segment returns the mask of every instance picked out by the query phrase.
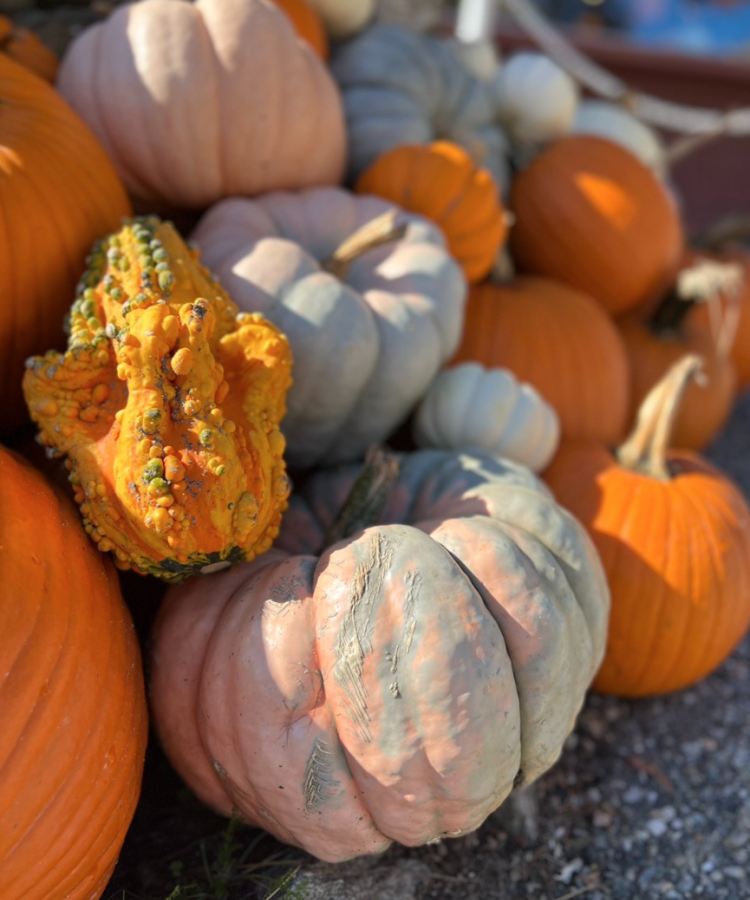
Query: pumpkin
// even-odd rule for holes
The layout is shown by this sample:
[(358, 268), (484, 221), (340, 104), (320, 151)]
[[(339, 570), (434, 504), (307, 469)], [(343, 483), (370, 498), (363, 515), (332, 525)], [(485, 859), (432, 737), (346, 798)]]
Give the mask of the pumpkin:
[(557, 139), (570, 130), (577, 108), (579, 93), (577, 84), (568, 74), (544, 54), (533, 52), (518, 52), (511, 56), (498, 70), (493, 80), (497, 115), (512, 141), (522, 147), (535, 146)]
[(175, 581), (197, 571), (211, 571), (266, 551), (276, 535), (290, 489), (283, 461), (284, 440), (278, 428), (290, 380), (291, 360), (287, 339), (259, 315), (238, 316), (236, 306), (191, 253), (171, 225), (151, 218), (130, 221), (116, 234), (95, 246), (70, 315), (70, 335), (67, 353), (52, 352), (29, 360), (23, 386), (32, 417), (39, 425), (41, 442), (69, 460), (71, 481), (87, 532), (103, 551), (114, 551), (117, 565)]
[(60, 67), (58, 89), (102, 141), (139, 208), (147, 212), (205, 208), (223, 197), (340, 182), (345, 166), (345, 132), (340, 96), (326, 66), (305, 42), (299, 41), (287, 16), (276, 5), (260, 0), (146, 0), (117, 7), (106, 19), (85, 29), (70, 45)]
[[(518, 785), (531, 782), (556, 761), (603, 652), (609, 596), (596, 556), (577, 521), (560, 509), (529, 470), (488, 454), (421, 451), (409, 456), (360, 472), (360, 465), (319, 471), (292, 501), (278, 545), (262, 560), (213, 577), (209, 586), (194, 580), (167, 594), (153, 633), (152, 702), (154, 721), (172, 764), (203, 801), (227, 816), (234, 808), (246, 819), (328, 861), (384, 850), (391, 841), (413, 846), (473, 830)], [(374, 512), (369, 526), (361, 509)]]
[(655, 130), (637, 118), (622, 105), (610, 101), (594, 99), (584, 99), (578, 105), (571, 128), (573, 134), (586, 134), (602, 137), (620, 145), (635, 155), (660, 178), (666, 177), (668, 166), (666, 151), (663, 141)]
[(52, 88), (20, 65), (0, 53), (0, 207), (4, 212), (0, 225), (0, 295), (4, 309), (0, 321), (0, 395), (4, 399), (0, 431), (7, 431), (20, 424), (26, 416), (20, 385), (25, 357), (51, 345), (63, 344), (62, 322), (92, 242), (118, 226), (121, 217), (131, 212), (125, 190), (104, 151), (88, 129)]
[[(726, 249), (718, 253), (706, 253), (697, 250), (693, 255), (720, 263), (729, 263), (738, 266), (742, 282), (736, 286), (734, 296), (727, 296), (726, 292), (720, 292), (716, 298), (717, 302), (695, 303), (688, 312), (688, 317), (693, 319), (713, 336), (713, 345), (720, 345), (724, 339), (722, 332), (726, 333), (726, 323), (736, 316), (736, 320), (733, 325), (734, 333), (729, 354), (736, 373), (738, 390), (743, 391), (750, 385), (750, 257), (742, 247)], [(736, 307), (736, 312), (732, 312), (732, 307)]]
[(425, 219), (400, 212), (392, 222), (393, 206), (380, 198), (353, 195), (342, 189), (322, 188), (294, 194), (282, 192), (251, 200), (236, 198), (223, 201), (207, 212), (191, 236), (201, 249), (205, 262), (217, 274), (242, 311), (262, 313), (288, 336), (294, 355), (294, 380), (282, 429), (287, 439), (289, 464), (297, 467), (360, 458), (371, 443), (381, 442), (402, 423), (459, 343), (467, 287), (460, 268), (445, 249), (443, 234)]
[(490, 368), (508, 368), (517, 379), (533, 386), (558, 414), (562, 435), (572, 438), (596, 438), (613, 444), (624, 436), (629, 414), (629, 367), (624, 345), (616, 327), (610, 318), (592, 298), (579, 291), (548, 279), (519, 276), (508, 285), (486, 283), (473, 287), (470, 293), (461, 343), (452, 363), (474, 361)]
[(283, 10), (290, 19), (299, 36), (306, 40), (322, 60), (327, 60), (329, 50), (326, 32), (319, 14), (311, 3), (306, 0), (273, 0), (276, 6)]
[(398, 146), (410, 144), (424, 145), (436, 140), (448, 140), (463, 146), (477, 163), (490, 171), (501, 190), (506, 189), (509, 179), (506, 136), (495, 120), (492, 94), (489, 85), (472, 75), (441, 40), (397, 25), (382, 24), (373, 26), (338, 48), (331, 61), (331, 67), (342, 93), (347, 125), (349, 161), (349, 177), (352, 182), (382, 154)]
[(559, 443), (560, 427), (558, 415), (532, 386), (518, 381), (510, 370), (496, 368), (486, 368), (477, 363), (466, 362), (441, 371), (416, 409), (413, 422), (413, 432), (416, 446), (443, 449), (480, 448), (522, 463), (535, 472), (542, 471), (552, 459)]
[(342, 40), (350, 37), (364, 29), (375, 13), (376, 5), (376, 0), (309, 0), (310, 5), (318, 12), (328, 34), (335, 40)]
[(683, 238), (678, 212), (663, 185), (633, 154), (609, 140), (587, 135), (572, 135), (554, 142), (514, 179), (509, 202), (516, 218), (509, 245), (519, 270), (556, 279), (591, 294), (612, 314), (624, 313), (659, 296), (674, 279), (682, 254)]
[(394, 148), (376, 159), (358, 178), (354, 190), (361, 194), (373, 194), (392, 201), (401, 208), (427, 217), (439, 225), (445, 234), (450, 252), (459, 262), (468, 281), (473, 284), (488, 275), (507, 236), (507, 224), (495, 181), (487, 170), (477, 166), (466, 151), (451, 142), (439, 141), (428, 145), (410, 145)]
[(54, 82), (58, 67), (58, 59), (55, 53), (50, 49), (30, 30), (22, 27), (16, 27), (8, 17), (0, 14), (0, 52), (21, 64), (38, 76), (49, 82)]
[(101, 896), (114, 867), (139, 797), (148, 729), (147, 710), (139, 648), (130, 616), (121, 596), (115, 571), (84, 534), (72, 503), (56, 493), (38, 472), (16, 455), (0, 447), (0, 478), (3, 500), (0, 506), (0, 670), (3, 676), (2, 723), (0, 730), (0, 879), (3, 900), (95, 900)]
[(750, 512), (738, 487), (701, 457), (687, 450), (669, 450), (674, 417), (688, 381), (701, 359), (689, 354), (674, 365), (641, 406), (638, 424), (631, 437), (615, 452), (596, 442), (563, 443), (545, 477), (559, 501), (585, 525), (600, 553), (612, 592), (612, 608), (606, 656), (593, 685), (602, 692), (634, 697), (663, 693), (684, 688), (708, 674), (730, 654), (750, 624)]
[(736, 265), (697, 260), (682, 270), (675, 286), (666, 296), (656, 310), (648, 315), (632, 314), (621, 319), (618, 324), (630, 361), (631, 385), (631, 421), (635, 418), (638, 408), (650, 390), (681, 357), (690, 352), (700, 355), (704, 361), (704, 376), (699, 384), (692, 383), (688, 386), (674, 425), (674, 438), (676, 446), (686, 449), (702, 449), (716, 436), (730, 416), (736, 393), (737, 377), (730, 353), (730, 345), (724, 347), (716, 334), (698, 318), (690, 313), (694, 305), (705, 306), (722, 303), (721, 293), (739, 292), (741, 272)]

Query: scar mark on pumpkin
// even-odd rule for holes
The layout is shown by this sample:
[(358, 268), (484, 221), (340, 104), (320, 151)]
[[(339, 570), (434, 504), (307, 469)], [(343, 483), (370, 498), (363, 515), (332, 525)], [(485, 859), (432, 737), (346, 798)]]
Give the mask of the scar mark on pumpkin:
[(333, 770), (334, 754), (322, 739), (318, 738), (314, 742), (312, 751), (306, 765), (303, 791), (305, 798), (305, 815), (307, 816), (319, 806), (336, 796), (341, 782), (333, 776)]
[[(404, 625), (403, 629), (405, 637), (404, 646), (404, 651), (407, 655), (411, 648), (417, 625), (417, 620), (414, 613), (414, 608), (419, 595), (421, 580), (419, 573), (414, 571), (408, 571), (403, 578), (406, 590), (403, 606)], [(397, 676), (401, 653), (401, 644), (397, 643), (392, 655), (390, 671), (395, 677), (389, 688), (391, 695), (396, 699), (401, 699), (401, 694)]]
[(334, 672), (337, 683), (341, 686), (347, 699), (348, 713), (358, 729), (362, 740), (368, 744), (372, 738), (369, 728), (370, 716), (367, 707), (367, 691), (362, 679), (365, 654), (372, 651), (372, 615), (376, 601), (381, 593), (385, 576), (391, 565), (393, 553), (382, 534), (376, 532), (369, 545), (369, 556), (366, 561), (359, 562), (355, 569), (350, 588), (350, 603), (335, 645), (336, 662)]

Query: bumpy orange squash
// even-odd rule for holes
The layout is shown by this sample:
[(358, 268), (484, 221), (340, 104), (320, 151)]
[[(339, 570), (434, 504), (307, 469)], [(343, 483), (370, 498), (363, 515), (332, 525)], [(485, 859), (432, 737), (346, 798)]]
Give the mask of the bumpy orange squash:
[(4, 900), (95, 900), (102, 895), (115, 863), (138, 801), (148, 728), (145, 693), (138, 642), (112, 566), (85, 536), (72, 503), (55, 493), (42, 476), (19, 458), (0, 447), (0, 674), (0, 894)]
[(558, 499), (586, 526), (600, 553), (613, 596), (607, 654), (593, 685), (603, 692), (626, 696), (642, 696), (678, 690), (705, 676), (729, 655), (750, 625), (750, 512), (740, 490), (705, 460), (688, 450), (669, 450), (675, 415), (687, 384), (700, 358), (688, 355), (675, 365), (642, 404), (639, 422), (630, 439), (616, 451), (595, 442), (564, 443), (544, 477)]
[[(517, 784), (531, 782), (556, 761), (603, 652), (609, 597), (597, 557), (579, 524), (559, 507), (529, 470), (488, 454), (423, 451), (401, 458), (401, 472), (379, 470), (358, 481), (359, 466), (318, 471), (292, 501), (278, 545), (267, 556), (206, 582), (195, 579), (169, 593), (159, 615), (154, 640), (152, 694), (154, 719), (172, 763), (203, 800), (227, 815), (233, 810), (283, 839), (330, 861), (382, 850), (393, 840), (412, 846), (475, 829)], [(389, 497), (355, 496), (366, 479), (390, 485)]]
[(10, 59), (0, 53), (0, 279), (0, 394), (3, 404), (0, 433), (22, 423), (26, 413), (20, 388), (24, 359), (51, 346), (64, 346), (62, 322), (92, 242), (118, 227), (121, 217), (131, 212), (125, 190), (106, 155), (90, 131), (51, 87)]
[(402, 145), (382, 154), (357, 179), (355, 191), (360, 194), (373, 194), (392, 201), (402, 209), (425, 216), (437, 224), (445, 234), (450, 252), (460, 263), (469, 282), (476, 283), (488, 275), (507, 236), (507, 224), (497, 185), (489, 171), (477, 165), (462, 147), (449, 141), (437, 141), (427, 145)]
[(283, 458), (284, 440), (278, 427), (285, 410), (285, 394), (291, 382), (291, 354), (285, 337), (259, 314), (242, 315), (169, 224), (152, 218), (134, 220), (94, 248), (70, 317), (70, 336), (67, 353), (52, 352), (28, 361), (24, 387), (31, 415), (40, 427), (41, 442), (68, 457), (71, 478), (87, 531), (103, 550), (114, 550), (118, 565), (176, 580), (194, 571), (209, 571), (267, 550), (276, 534), (289, 491)]

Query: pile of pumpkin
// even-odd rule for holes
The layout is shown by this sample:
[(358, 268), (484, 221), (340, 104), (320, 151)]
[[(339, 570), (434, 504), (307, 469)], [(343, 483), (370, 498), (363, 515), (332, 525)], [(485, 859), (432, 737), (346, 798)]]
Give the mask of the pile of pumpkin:
[(370, 22), (373, 3), (326, 0), (140, 0), (83, 32), (69, 47), (52, 88), (55, 63), (41, 46), (6, 23), (0, 69), (0, 263), (3, 430), (10, 442), (28, 410), (48, 455), (68, 478), (48, 481), (17, 453), (0, 449), (0, 661), (0, 875), (4, 900), (100, 897), (137, 803), (147, 730), (142, 661), (114, 567), (170, 582), (152, 637), (150, 714), (171, 762), (199, 797), (329, 861), (382, 850), (392, 841), (415, 845), (474, 829), (519, 785), (533, 781), (556, 761), (589, 687), (632, 697), (680, 689), (714, 669), (742, 638), (750, 620), (750, 514), (738, 489), (696, 453), (715, 435), (750, 376), (750, 297), (742, 277), (750, 264), (739, 252), (706, 260), (687, 247), (658, 138), (619, 108), (580, 99), (574, 83), (542, 56), (521, 53), (494, 71), (475, 73), (451, 41)]

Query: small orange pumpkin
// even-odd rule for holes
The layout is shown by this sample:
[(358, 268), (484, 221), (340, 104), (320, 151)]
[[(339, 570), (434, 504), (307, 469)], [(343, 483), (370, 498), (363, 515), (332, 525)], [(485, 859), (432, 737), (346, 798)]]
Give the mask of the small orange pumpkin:
[(402, 208), (429, 218), (443, 230), (451, 253), (461, 265), (468, 282), (476, 283), (488, 275), (507, 236), (506, 216), (500, 200), (497, 184), (488, 170), (478, 166), (464, 149), (449, 141), (437, 141), (427, 145), (402, 145), (383, 154), (356, 179), (355, 192), (361, 194), (373, 194), (392, 201)]
[(462, 342), (452, 362), (476, 361), (488, 367), (499, 367), (511, 370), (519, 380), (530, 383), (557, 411), (563, 435), (572, 438), (592, 438), (614, 444), (624, 436), (629, 407), (629, 376), (627, 356), (620, 336), (612, 320), (593, 299), (580, 291), (545, 278), (519, 277), (507, 285), (485, 283), (472, 288), (468, 302)]
[(3, 679), (0, 739), (0, 890), (3, 900), (94, 900), (101, 896), (114, 867), (139, 796), (148, 729), (147, 712), (139, 645), (112, 566), (87, 538), (71, 503), (56, 493), (39, 473), (17, 456), (0, 447), (0, 669)]
[[(700, 384), (692, 383), (688, 386), (674, 425), (674, 444), (680, 448), (700, 450), (714, 438), (729, 418), (735, 397), (737, 378), (729, 346), (722, 346), (706, 321), (696, 314), (700, 307), (706, 308), (702, 315), (709, 316), (708, 305), (714, 302), (722, 303), (721, 295), (722, 285), (741, 284), (741, 273), (732, 271), (732, 267), (698, 259), (682, 270), (675, 286), (665, 297), (655, 311), (646, 316), (639, 312), (620, 318), (618, 325), (630, 360), (631, 388), (630, 422), (634, 421), (639, 407), (650, 390), (681, 357), (688, 353), (700, 355), (704, 362), (704, 377)], [(700, 297), (706, 302), (696, 302)]]
[(682, 255), (683, 237), (677, 209), (665, 189), (650, 169), (626, 149), (606, 139), (584, 135), (564, 137), (550, 146), (513, 180), (509, 199), (516, 220), (510, 236), (511, 251), (520, 271), (554, 278), (590, 294), (613, 314), (620, 314), (658, 296), (672, 282)]
[(701, 363), (699, 357), (690, 355), (677, 362), (642, 404), (638, 424), (631, 437), (615, 452), (597, 442), (570, 442), (562, 446), (544, 477), (560, 503), (574, 514), (588, 530), (600, 554), (613, 595), (607, 654), (593, 684), (597, 690), (623, 696), (643, 696), (678, 690), (702, 678), (722, 662), (742, 638), (750, 622), (750, 512), (739, 488), (698, 455), (684, 450), (668, 450), (674, 418), (688, 382)]
[(289, 18), (299, 36), (306, 40), (321, 59), (327, 60), (329, 55), (328, 38), (321, 18), (316, 9), (305, 0), (273, 0), (274, 4), (280, 8)]
[(0, 13), (0, 52), (6, 55), (48, 82), (54, 83), (56, 77), (59, 61), (55, 53), (49, 48), (29, 29), (14, 26), (13, 22), (7, 17)]

